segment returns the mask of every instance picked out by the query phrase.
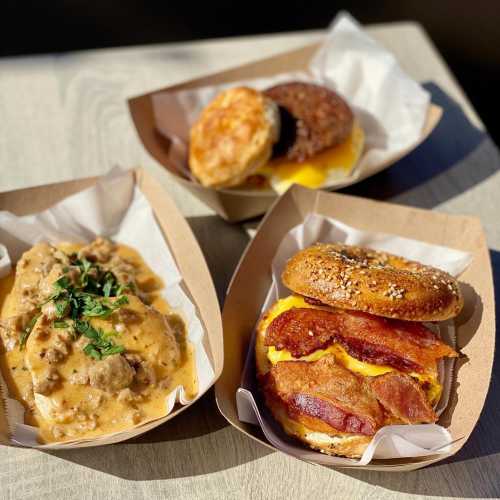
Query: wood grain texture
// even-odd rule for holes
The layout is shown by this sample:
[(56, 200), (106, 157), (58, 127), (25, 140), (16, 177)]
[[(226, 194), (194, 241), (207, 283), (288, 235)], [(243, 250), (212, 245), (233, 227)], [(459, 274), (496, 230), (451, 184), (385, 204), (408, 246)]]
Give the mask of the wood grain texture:
[[(500, 369), (496, 365), (490, 394), (479, 424), (465, 448), (451, 461), (416, 472), (395, 474), (353, 471), (338, 472), (306, 464), (260, 446), (230, 427), (216, 409), (212, 390), (180, 417), (131, 442), (101, 448), (49, 453), (1, 446), (0, 497), (8, 499), (155, 498), (217, 499), (234, 498), (297, 498), (396, 499), (412, 497), (459, 497), (494, 498), (500, 496), (500, 428), (497, 424), (499, 412)], [(228, 225), (178, 185), (144, 152), (132, 127), (124, 100), (131, 96), (316, 41), (321, 33), (313, 32), (134, 48), (83, 52), (64, 55), (0, 60), (0, 191), (105, 173), (114, 165), (147, 167), (170, 193), (189, 220), (210, 265), (221, 301), (233, 270), (248, 238), (242, 227)], [(413, 23), (374, 26), (368, 30), (398, 57), (406, 71), (420, 81), (433, 81), (455, 101), (456, 109), (449, 106), (449, 119), (420, 149), (385, 173), (348, 192), (456, 213), (478, 214), (487, 230), (498, 287), (500, 263), (499, 191), (498, 151), (484, 132), (469, 130), (471, 139), (468, 149), (457, 138), (469, 119), (481, 129), (481, 122), (422, 30)], [(460, 149), (460, 159), (451, 154)]]

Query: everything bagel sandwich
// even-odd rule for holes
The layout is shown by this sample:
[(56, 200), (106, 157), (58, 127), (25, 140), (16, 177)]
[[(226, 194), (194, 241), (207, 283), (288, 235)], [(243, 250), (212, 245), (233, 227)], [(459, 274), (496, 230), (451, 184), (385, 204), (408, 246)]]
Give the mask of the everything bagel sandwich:
[(256, 343), (256, 366), (259, 383), (270, 411), (286, 432), (321, 452), (350, 457), (360, 457), (378, 429), (386, 425), (433, 423), (438, 419), (434, 409), (441, 396), (442, 388), (438, 375), (438, 362), (446, 357), (457, 357), (457, 353), (423, 323), (441, 321), (455, 317), (463, 307), (463, 299), (456, 279), (443, 271), (387, 253), (341, 244), (318, 244), (299, 252), (289, 260), (282, 274), (282, 281), (293, 293), (275, 303), (264, 315), (258, 325)]
[(272, 100), (256, 90), (246, 87), (237, 87), (222, 92), (205, 108), (190, 131), (189, 161), (191, 170), (202, 185), (209, 187), (230, 187), (240, 184), (250, 175), (265, 164), (270, 159), (274, 143), (278, 140), (280, 124), (277, 106)]

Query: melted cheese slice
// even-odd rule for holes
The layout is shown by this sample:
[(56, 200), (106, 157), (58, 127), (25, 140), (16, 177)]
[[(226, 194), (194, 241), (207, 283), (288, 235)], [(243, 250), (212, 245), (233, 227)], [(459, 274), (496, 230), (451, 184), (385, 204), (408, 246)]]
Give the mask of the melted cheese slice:
[[(362, 376), (373, 377), (382, 375), (386, 373), (399, 370), (387, 365), (378, 365), (361, 361), (349, 355), (347, 351), (338, 343), (334, 343), (326, 348), (316, 350), (308, 355), (296, 358), (286, 349), (278, 350), (273, 346), (268, 347), (267, 356), (269, 360), (273, 365), (282, 361), (300, 360), (310, 362), (316, 361), (329, 354), (334, 354), (337, 361), (349, 370)], [(275, 318), (291, 308), (300, 308), (329, 309), (326, 307), (313, 305), (306, 302), (303, 297), (292, 295), (276, 302), (263, 320), (262, 327), (264, 332)], [(431, 404), (435, 404), (439, 401), (442, 391), (442, 387), (435, 375), (412, 372), (408, 374), (416, 379), (421, 385), (428, 384), (426, 391), (427, 396)]]
[(351, 133), (347, 140), (340, 144), (315, 155), (302, 162), (291, 161), (286, 158), (276, 158), (256, 172), (268, 178), (273, 189), (280, 194), (284, 192), (293, 184), (297, 184), (314, 189), (326, 186), (349, 175), (361, 156), (364, 145), (364, 131), (356, 121)]

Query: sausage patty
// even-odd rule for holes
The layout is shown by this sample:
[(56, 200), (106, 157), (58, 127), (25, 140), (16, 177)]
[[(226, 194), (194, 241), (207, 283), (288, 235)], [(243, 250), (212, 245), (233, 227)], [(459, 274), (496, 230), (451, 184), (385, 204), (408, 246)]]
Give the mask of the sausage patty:
[(293, 139), (288, 135), (283, 140), (287, 141), (285, 154), (290, 159), (296, 161), (302, 161), (326, 149), (339, 144), (346, 140), (351, 132), (354, 120), (352, 111), (346, 102), (335, 92), (325, 87), (315, 84), (299, 82), (290, 82), (271, 87), (263, 93), (272, 99), (295, 119), (295, 133)]

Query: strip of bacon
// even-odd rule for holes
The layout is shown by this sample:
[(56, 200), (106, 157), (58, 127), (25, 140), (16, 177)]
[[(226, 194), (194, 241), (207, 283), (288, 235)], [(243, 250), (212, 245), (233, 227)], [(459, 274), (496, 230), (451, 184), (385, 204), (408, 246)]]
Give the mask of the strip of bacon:
[(291, 416), (298, 415), (300, 419), (301, 414), (320, 419), (333, 428), (342, 432), (369, 435), (375, 434), (376, 430), (374, 422), (362, 416), (351, 414), (336, 406), (329, 401), (316, 397), (304, 394), (293, 394), (288, 401), (289, 406), (288, 411)]
[(371, 392), (369, 387), (364, 380), (336, 363), (333, 355), (328, 355), (313, 363), (301, 361), (286, 361), (278, 363), (271, 368), (265, 389), (266, 397), (277, 397), (285, 404), (290, 417), (305, 424), (308, 428), (322, 432), (343, 432), (369, 435), (373, 435), (383, 423), (383, 410)]
[(377, 377), (366, 377), (358, 376), (336, 363), (333, 355), (328, 355), (315, 362), (295, 361), (282, 361), (273, 366), (263, 381), (264, 393), (270, 407), (278, 400), (286, 407), (289, 417), (314, 431), (333, 434), (340, 432), (373, 436), (381, 426), (396, 423), (414, 424), (435, 422), (437, 417), (420, 386), (409, 375), (391, 372)]
[(407, 375), (393, 372), (388, 373), (371, 379), (370, 384), (373, 393), (382, 406), (390, 413), (403, 422), (408, 424), (429, 423), (434, 423), (438, 418), (429, 403), (424, 392), (417, 382)]
[(434, 371), (436, 367), (436, 360), (446, 356), (458, 356), (454, 350), (437, 338), (435, 334), (420, 323), (389, 319), (355, 311), (339, 310), (328, 310), (304, 308), (293, 308), (281, 314), (272, 321), (266, 332), (265, 346), (273, 345), (277, 350), (286, 349), (295, 357), (304, 356), (338, 341), (350, 355), (360, 360), (379, 365), (387, 365), (404, 372), (414, 372)]

